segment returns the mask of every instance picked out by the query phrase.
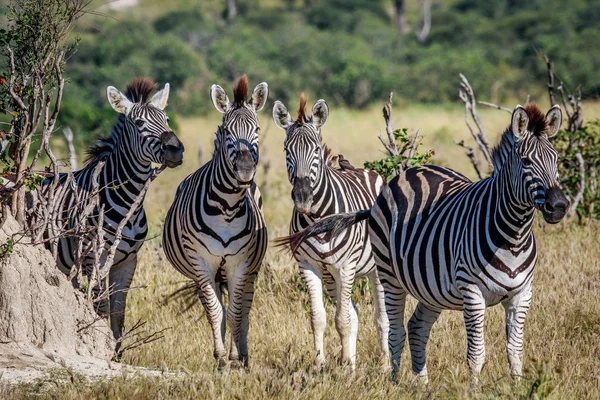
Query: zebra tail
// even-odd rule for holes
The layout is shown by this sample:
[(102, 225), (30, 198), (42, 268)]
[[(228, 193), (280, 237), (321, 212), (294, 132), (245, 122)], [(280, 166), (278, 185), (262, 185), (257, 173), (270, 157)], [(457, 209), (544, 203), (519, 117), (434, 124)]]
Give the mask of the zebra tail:
[(320, 220), (303, 230), (294, 234), (276, 239), (275, 244), (276, 247), (289, 247), (293, 254), (303, 242), (310, 238), (326, 233), (325, 240), (329, 241), (336, 237), (349, 227), (361, 221), (368, 219), (370, 215), (370, 210), (362, 210), (357, 212), (336, 214), (327, 217)]

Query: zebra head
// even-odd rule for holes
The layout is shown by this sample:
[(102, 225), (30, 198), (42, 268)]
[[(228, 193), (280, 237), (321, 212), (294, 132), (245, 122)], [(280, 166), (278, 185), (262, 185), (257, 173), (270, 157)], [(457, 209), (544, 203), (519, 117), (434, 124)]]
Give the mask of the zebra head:
[(244, 74), (233, 87), (234, 100), (232, 104), (224, 90), (218, 85), (212, 85), (211, 90), (211, 100), (216, 109), (223, 114), (223, 119), (217, 135), (222, 144), (221, 149), (225, 151), (225, 161), (241, 188), (249, 187), (254, 177), (259, 157), (258, 138), (259, 124), (257, 114), (265, 105), (268, 95), (268, 85), (264, 82), (257, 85), (254, 90), (251, 99), (247, 101), (247, 78)]
[(516, 184), (523, 189), (521, 195), (525, 201), (541, 211), (545, 220), (549, 223), (557, 223), (562, 220), (568, 210), (569, 202), (559, 186), (558, 173), (558, 154), (549, 140), (556, 135), (560, 128), (562, 120), (561, 108), (557, 104), (549, 110), (545, 117), (535, 105), (531, 104), (524, 107), (518, 105), (512, 115), (511, 128), (515, 142), (515, 161), (516, 167), (514, 171), (517, 180)]
[(132, 83), (128, 85), (126, 95), (123, 94), (113, 86), (107, 87), (107, 97), (113, 109), (123, 115), (123, 127), (124, 133), (123, 137), (129, 145), (128, 151), (140, 161), (148, 164), (153, 163), (164, 164), (171, 168), (182, 164), (183, 158), (184, 146), (169, 126), (167, 116), (164, 110), (167, 104), (169, 93), (169, 83), (165, 84), (165, 88), (157, 92), (151, 97), (157, 88), (156, 84), (148, 78), (135, 78)]
[(286, 161), (289, 181), (293, 185), (292, 196), (297, 212), (303, 214), (311, 212), (313, 204), (313, 193), (317, 187), (324, 168), (326, 167), (328, 154), (326, 147), (322, 142), (321, 129), (327, 121), (329, 112), (326, 102), (321, 99), (314, 104), (312, 111), (312, 116), (308, 117), (305, 113), (306, 100), (303, 94), (300, 98), (300, 105), (297, 119), (293, 120), (283, 103), (276, 101), (273, 110), (273, 118), (278, 127), (286, 132), (284, 147), (286, 154)]

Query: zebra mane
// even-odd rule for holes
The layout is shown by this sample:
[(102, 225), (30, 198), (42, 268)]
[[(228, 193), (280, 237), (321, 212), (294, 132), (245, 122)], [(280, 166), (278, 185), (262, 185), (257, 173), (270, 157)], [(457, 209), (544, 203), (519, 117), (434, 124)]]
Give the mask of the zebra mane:
[[(102, 136), (98, 136), (95, 142), (86, 152), (87, 156), (85, 160), (86, 165), (94, 164), (106, 158), (118, 144), (124, 126), (126, 115), (120, 114), (109, 135)], [(147, 104), (151, 100), (152, 96), (159, 87), (151, 78), (143, 77), (135, 77), (130, 84), (127, 85), (125, 96), (131, 101), (135, 103)]]
[[(507, 161), (517, 142), (516, 138), (510, 126), (508, 126), (502, 135), (499, 143), (493, 148), (491, 156), (492, 158), (493, 171), (492, 175), (496, 175)], [(543, 113), (535, 103), (529, 103), (524, 106), (529, 120), (528, 123), (527, 130), (531, 135), (538, 136), (546, 133), (548, 128), (547, 122)]]
[(247, 98), (248, 84), (248, 80), (246, 75), (242, 75), (237, 82), (233, 85), (234, 101), (238, 107), (243, 105)]
[(299, 126), (303, 126), (304, 122), (308, 120), (306, 113), (305, 106), (306, 108), (307, 99), (304, 93), (302, 93), (300, 97), (299, 104), (298, 114), (296, 122), (297, 122)]

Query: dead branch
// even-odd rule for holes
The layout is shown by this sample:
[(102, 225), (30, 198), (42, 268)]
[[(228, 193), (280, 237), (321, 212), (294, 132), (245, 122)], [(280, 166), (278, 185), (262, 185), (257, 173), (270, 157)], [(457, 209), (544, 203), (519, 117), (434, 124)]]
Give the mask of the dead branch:
[(386, 125), (387, 142), (380, 134), (379, 138), (381, 142), (387, 151), (391, 156), (396, 156), (400, 154), (400, 153), (397, 147), (393, 128), (392, 127), (391, 117), (392, 113), (392, 102), (393, 92), (391, 92), (389, 96), (388, 102), (384, 105), (383, 110), (383, 115)]
[(410, 146), (410, 151), (409, 151), (407, 159), (404, 166), (406, 170), (411, 167), (412, 167), (412, 159), (416, 153), (417, 148), (420, 141), (420, 139), (421, 129), (419, 128), (415, 134)]
[(549, 95), (550, 105), (553, 106), (556, 104), (554, 90), (554, 81), (553, 64), (546, 54), (545, 56), (544, 54), (544, 59), (546, 63), (547, 67), (548, 77), (548, 81), (547, 86)]
[(577, 192), (571, 201), (571, 205), (569, 211), (569, 216), (573, 216), (575, 213), (579, 204), (582, 200), (585, 189), (585, 162), (581, 153), (577, 152), (575, 155), (575, 157), (579, 171), (579, 180), (577, 188)]
[[(466, 77), (461, 72), (460, 77), (462, 90), (459, 91), (459, 96), (465, 106), (465, 119), (468, 129), (478, 145), (480, 151), (490, 167), (491, 169), (492, 163), (491, 150), (486, 137), (483, 125), (477, 113), (476, 108), (477, 102), (473, 90)], [(469, 122), (469, 114), (474, 121), (478, 131), (476, 133), (475, 131)]]
[(122, 238), (122, 231), (133, 215), (138, 209), (143, 201), (151, 182), (166, 168), (166, 164), (162, 166), (153, 170), (149, 179), (145, 183), (142, 189), (123, 220), (121, 220), (115, 232), (115, 238), (113, 243), (107, 252), (107, 256), (105, 262), (100, 271), (100, 279), (103, 280), (108, 274), (112, 266), (118, 245), (119, 245)]
[(73, 132), (70, 127), (66, 126), (63, 130), (63, 134), (67, 142), (70, 158), (70, 169), (73, 170), (77, 170), (78, 163), (77, 162), (77, 156), (74, 145), (73, 140), (74, 137)]
[(483, 179), (483, 175), (480, 168), (480, 163), (474, 150), (471, 146), (466, 145), (463, 140), (459, 141), (455, 141), (455, 145), (456, 144), (466, 149), (466, 154), (474, 168), (477, 174), (479, 179)]
[[(117, 347), (119, 349), (117, 357), (121, 358), (125, 351), (131, 350), (164, 338), (164, 333), (172, 327), (168, 327), (151, 333), (148, 333), (142, 329), (146, 324), (147, 322), (140, 319), (118, 339)], [(122, 347), (119, 346), (127, 339), (133, 339), (133, 342)]]
[(496, 104), (484, 101), (479, 100), (478, 103), (479, 104), (483, 105), (500, 110), (505, 111), (512, 114), (512, 110), (509, 108), (500, 106)]

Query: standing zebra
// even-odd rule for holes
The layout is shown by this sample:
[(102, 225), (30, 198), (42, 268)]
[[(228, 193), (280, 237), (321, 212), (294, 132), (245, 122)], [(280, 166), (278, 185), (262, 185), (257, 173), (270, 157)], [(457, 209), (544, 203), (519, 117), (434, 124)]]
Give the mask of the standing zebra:
[[(218, 84), (211, 87), (211, 99), (216, 109), (223, 114), (222, 124), (217, 129), (214, 153), (212, 159), (182, 182), (176, 192), (174, 201), (165, 219), (163, 238), (163, 246), (168, 259), (177, 270), (195, 282), (213, 332), (214, 354), (219, 369), (225, 366), (225, 336), (226, 326), (225, 313), (231, 329), (231, 338), (229, 358), (237, 367), (240, 363), (248, 367), (248, 343), (249, 315), (254, 293), (254, 283), (267, 247), (267, 231), (262, 213), (262, 201), (260, 193), (253, 180), (259, 155), (258, 142), (259, 121), (256, 113), (263, 108), (268, 96), (268, 85), (263, 82), (254, 89), (251, 100), (247, 101), (247, 79), (244, 74), (234, 87), (234, 103), (230, 102), (224, 90)], [(228, 283), (229, 302), (226, 314), (223, 304), (220, 283), (222, 278)]]
[(397, 370), (406, 335), (403, 323), (406, 294), (414, 296), (419, 302), (408, 324), (408, 333), (414, 372), (427, 384), (427, 373), (425, 351), (431, 328), (442, 310), (462, 310), (468, 337), (467, 356), (473, 384), (477, 384), (485, 356), (483, 328), (485, 308), (501, 303), (506, 312), (507, 353), (512, 376), (521, 376), (523, 348), (523, 327), (532, 296), (532, 283), (537, 254), (532, 227), (536, 208), (548, 223), (557, 223), (565, 216), (569, 203), (559, 187), (557, 168), (557, 153), (549, 141), (559, 130), (562, 117), (559, 106), (555, 106), (544, 116), (535, 104), (529, 104), (524, 108), (518, 105), (512, 115), (512, 120), (493, 152), (494, 171), (491, 177), (474, 183), (450, 169), (433, 166), (414, 168), (395, 178), (382, 190), (371, 210), (331, 217), (289, 239), (294, 248), (313, 235), (331, 230), (334, 237), (343, 229), (365, 219), (369, 220), (370, 233), (381, 279), (384, 284), (386, 307), (390, 324), (389, 343), (394, 374)]
[[(73, 229), (77, 223), (78, 216), (73, 213), (77, 204), (90, 197), (94, 189), (93, 174), (99, 161), (105, 162), (98, 176), (99, 205), (105, 207), (103, 224), (105, 247), (100, 259), (102, 265), (106, 259), (108, 250), (114, 242), (117, 227), (125, 217), (153, 172), (152, 163), (166, 164), (169, 168), (182, 164), (184, 147), (168, 125), (168, 117), (164, 111), (169, 95), (169, 84), (155, 94), (158, 85), (148, 78), (135, 78), (127, 88), (125, 95), (112, 86), (107, 87), (107, 96), (112, 108), (120, 114), (109, 136), (101, 138), (88, 151), (89, 156), (86, 167), (73, 173), (75, 190), (67, 183), (67, 174), (60, 174), (60, 188), (57, 192), (56, 202), (58, 209), (56, 217), (67, 223), (66, 229)], [(110, 325), (119, 349), (123, 328), (127, 293), (137, 265), (137, 254), (144, 241), (148, 230), (146, 216), (141, 204), (125, 226), (109, 273), (110, 301)], [(77, 245), (74, 237), (66, 235), (60, 238), (57, 244), (58, 268), (67, 275), (75, 263)], [(89, 278), (94, 262), (93, 255), (89, 253), (83, 264), (83, 271)], [(99, 210), (94, 210), (88, 220), (90, 226), (98, 226)], [(52, 180), (48, 178), (39, 189), (41, 195), (46, 196)], [(102, 301), (98, 308), (100, 315), (109, 314), (108, 301)], [(87, 248), (93, 237), (86, 237), (82, 248)]]
[[(330, 151), (322, 141), (321, 130), (328, 118), (329, 110), (324, 100), (317, 101), (313, 107), (311, 118), (305, 114), (306, 99), (301, 95), (298, 117), (294, 122), (283, 103), (276, 101), (273, 110), (273, 117), (277, 125), (287, 133), (284, 143), (289, 181), (293, 185), (292, 198), (295, 204), (290, 225), (290, 233), (294, 234), (306, 228), (322, 218), (336, 213), (360, 210), (372, 206), (383, 184), (383, 179), (376, 173), (362, 169), (348, 170), (330, 167)], [(335, 325), (342, 342), (342, 362), (347, 363), (354, 369), (355, 365), (358, 322), (356, 310), (351, 298), (352, 286), (356, 277), (368, 276), (372, 284), (374, 295), (375, 320), (383, 351), (387, 356), (387, 320), (384, 307), (383, 289), (377, 274), (365, 223), (346, 229), (341, 236), (331, 241), (327, 241), (317, 238), (309, 240), (297, 248), (293, 253), (299, 265), (301, 275), (308, 287), (317, 366), (321, 367), (325, 360), (323, 337), (326, 325), (326, 316), (323, 301), (323, 281), (329, 295), (336, 305)]]

